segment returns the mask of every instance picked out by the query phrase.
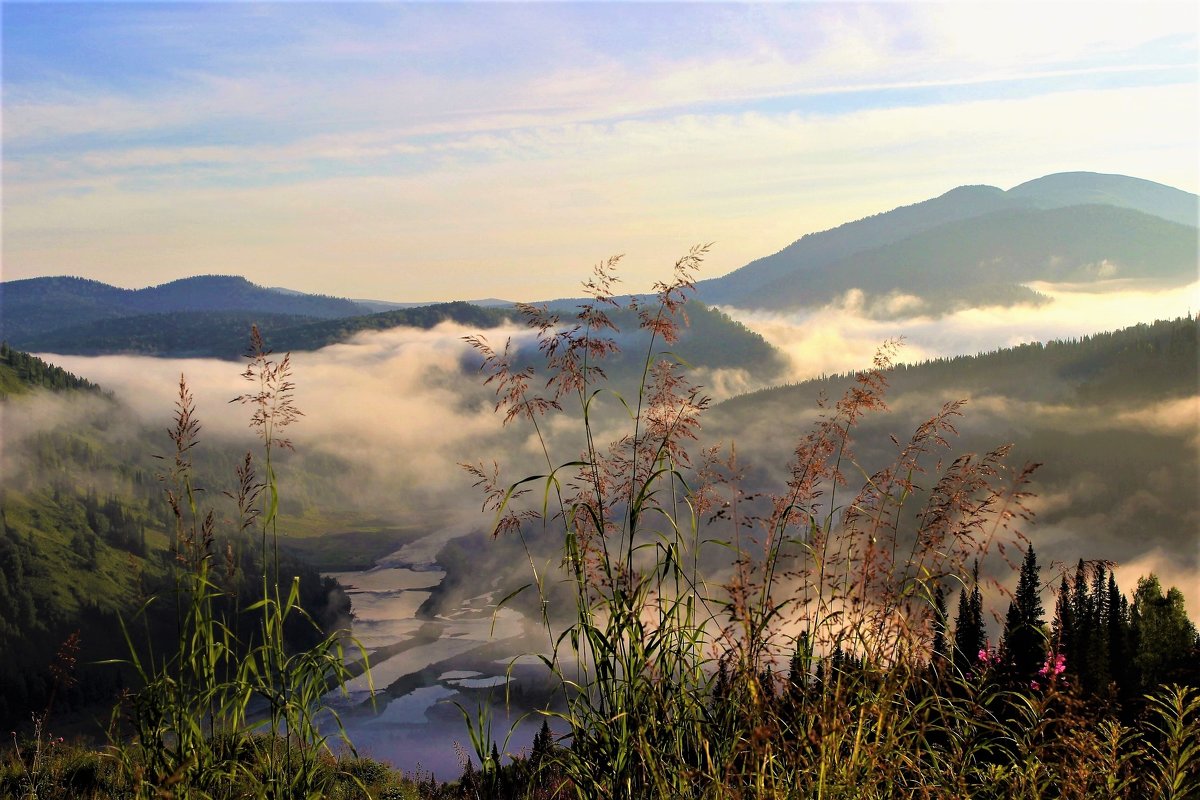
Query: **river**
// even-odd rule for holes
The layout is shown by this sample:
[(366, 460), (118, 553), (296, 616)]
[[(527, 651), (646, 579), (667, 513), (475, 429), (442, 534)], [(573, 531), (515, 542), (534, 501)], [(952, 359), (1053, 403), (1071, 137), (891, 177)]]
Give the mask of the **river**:
[[(540, 629), (510, 607), (496, 611), (491, 593), (468, 598), (449, 614), (423, 619), (417, 617), (419, 607), (446, 575), (435, 562), (436, 552), (447, 540), (441, 535), (418, 540), (377, 561), (369, 570), (329, 573), (346, 588), (353, 602), (353, 634), (368, 654), (371, 676), (362, 675), (348, 682), (349, 697), (332, 692), (325, 702), (340, 713), (347, 732), (360, 754), (388, 763), (406, 773), (431, 772), (440, 780), (457, 779), (463, 768), (454, 743), (471, 752), (470, 738), (457, 702), (473, 714), (483, 705), (491, 716), (492, 737), (505, 753), (526, 751), (542, 720), (527, 718), (505, 746), (504, 740), (514, 720), (529, 709), (518, 707), (529, 686), (545, 685), (545, 670), (540, 661), (529, 653)], [(516, 696), (510, 709), (505, 704), (506, 691)]]

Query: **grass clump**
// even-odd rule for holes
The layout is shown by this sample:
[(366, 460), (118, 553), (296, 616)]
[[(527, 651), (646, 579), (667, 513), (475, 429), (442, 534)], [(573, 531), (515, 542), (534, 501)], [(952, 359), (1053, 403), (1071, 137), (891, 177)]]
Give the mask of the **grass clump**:
[[(891, 463), (868, 468), (855, 457), (855, 430), (864, 416), (886, 410), (887, 371), (896, 345), (890, 343), (796, 446), (783, 488), (772, 496), (749, 493), (734, 450), (691, 453), (708, 400), (668, 349), (677, 341), (686, 300), (706, 246), (679, 259), (672, 282), (659, 284), (653, 298), (628, 301), (647, 339), (636, 395), (621, 396), (607, 385), (603, 363), (616, 352), (614, 258), (596, 268), (576, 317), (565, 321), (541, 307), (519, 306), (535, 334), (545, 370), (523, 365), (518, 353), (471, 336), (505, 423), (528, 424), (544, 458), (544, 471), (509, 484), (483, 464), (467, 465), (495, 515), (494, 535), (519, 537), (529, 557), (531, 581), (504, 600), (535, 591), (548, 641), (542, 659), (561, 684), (562, 708), (545, 711), (567, 726), (569, 747), (554, 750), (555, 795), (585, 798), (1100, 797), (1183, 796), (1200, 791), (1196, 760), (1200, 693), (1193, 687), (1151, 687), (1144, 716), (1126, 726), (1058, 680), (1062, 664), (1042, 615), (1036, 558), (1022, 531), (1035, 463), (1012, 469), (1007, 445), (982, 455), (949, 453), (962, 402), (949, 402), (896, 445)], [(978, 568), (1023, 552), (1026, 560), (999, 649), (987, 644)], [(478, 797), (524, 796), (495, 788), (501, 770), (487, 716), (463, 711), (482, 772)], [(572, 408), (578, 413), (580, 438), (560, 455), (545, 416)], [(963, 598), (952, 646), (944, 602), (955, 591)], [(561, 571), (544, 559), (547, 540), (557, 540)], [(575, 607), (565, 618), (550, 611), (566, 595)]]
[[(200, 428), (187, 384), (181, 377), (172, 437), (174, 453), (162, 478), (174, 521), (175, 592), (170, 598), (150, 597), (146, 603), (175, 603), (177, 636), (169, 652), (145, 651), (126, 628), (131, 665), (140, 680), (140, 688), (129, 693), (114, 712), (111, 752), (133, 797), (218, 797), (313, 798), (327, 796), (333, 784), (331, 736), (353, 749), (336, 712), (321, 701), (329, 691), (344, 687), (353, 674), (345, 652), (346, 631), (323, 632), (300, 603), (299, 577), (288, 579), (280, 573), (278, 518), (279, 501), (274, 460), (276, 451), (292, 447), (282, 431), (301, 414), (293, 405), (289, 358), (273, 359), (254, 330), (246, 377), (256, 390), (235, 400), (252, 406), (251, 426), (261, 437), (264, 478), (258, 481), (253, 454), (247, 453), (238, 470), (238, 490), (231, 494), (239, 511), (238, 535), (257, 528), (261, 596), (243, 607), (237, 589), (241, 542), (226, 541), (225, 552), (219, 552), (214, 513), (200, 511), (189, 458)], [(289, 649), (287, 631), (298, 626), (312, 628), (318, 640), (308, 648)]]

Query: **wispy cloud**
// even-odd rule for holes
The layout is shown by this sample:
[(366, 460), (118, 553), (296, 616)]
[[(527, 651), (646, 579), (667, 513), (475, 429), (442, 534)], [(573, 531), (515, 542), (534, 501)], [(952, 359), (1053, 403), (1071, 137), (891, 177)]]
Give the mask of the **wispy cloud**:
[[(71, 272), (131, 286), (211, 270), (245, 272), (258, 282), (401, 299), (448, 298), (469, 281), (482, 293), (534, 297), (572, 293), (576, 268), (618, 249), (645, 259), (629, 288), (642, 288), (688, 244), (717, 240), (711, 275), (728, 271), (812, 231), (975, 182), (1009, 185), (1056, 170), (1083, 169), (1133, 174), (1193, 190), (1198, 188), (1194, 18), (1175, 9), (1080, 14), (1077, 7), (1028, 10), (984, 6), (823, 5), (706, 6), (299, 4), (203, 7), (119, 5), (6, 8), (4, 109), (5, 277)], [(338, 287), (326, 276), (338, 265)]]

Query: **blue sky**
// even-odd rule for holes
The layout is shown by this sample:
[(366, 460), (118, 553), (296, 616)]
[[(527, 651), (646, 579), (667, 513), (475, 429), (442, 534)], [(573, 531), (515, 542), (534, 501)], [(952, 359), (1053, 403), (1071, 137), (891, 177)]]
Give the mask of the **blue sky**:
[(1200, 184), (1197, 12), (1192, 4), (789, 4), (3, 3), (3, 279), (72, 273), (126, 286), (144, 286), (198, 273), (237, 273), (263, 284), (358, 297), (423, 300), (492, 296), (530, 298), (572, 294), (588, 266), (623, 251), (628, 288), (644, 289), (695, 241), (716, 241), (707, 274), (719, 275), (815, 231), (973, 182), (1009, 186), (1053, 171), (1086, 170), (1132, 174), (1196, 192)]

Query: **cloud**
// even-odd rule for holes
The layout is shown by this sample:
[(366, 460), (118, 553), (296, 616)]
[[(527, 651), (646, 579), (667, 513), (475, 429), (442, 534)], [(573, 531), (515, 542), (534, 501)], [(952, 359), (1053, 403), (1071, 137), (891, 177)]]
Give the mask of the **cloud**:
[[(214, 158), (195, 173), (185, 170), (135, 176), (121, 167), (92, 175), (73, 167), (42, 185), (34, 171), (5, 186), (5, 277), (65, 272), (137, 286), (197, 273), (237, 271), (262, 284), (397, 300), (458, 299), (467, 283), (483, 295), (529, 298), (573, 295), (580, 268), (618, 251), (632, 254), (625, 264), (628, 289), (643, 290), (696, 241), (717, 241), (705, 274), (719, 274), (786, 245), (801, 234), (945, 192), (966, 173), (975, 181), (1010, 185), (1045, 172), (1073, 167), (1130, 173), (1182, 184), (1161, 165), (1194, 153), (1194, 139), (1169, 110), (1189, 101), (1190, 89), (1168, 88), (1113, 93), (1087, 92), (1044, 98), (821, 115), (714, 114), (598, 125), (547, 126), (438, 143), (441, 155), (407, 166), (362, 156), (361, 150), (384, 145), (366, 136), (348, 139), (343, 147), (365, 159), (356, 169), (325, 173), (300, 154), (297, 162), (267, 146), (182, 152), (186, 158)], [(1152, 152), (1140, 146), (1147, 126), (1178, 133), (1177, 143)], [(329, 138), (294, 145), (298, 151), (337, 149)], [(1043, 119), (1037, 129), (1014, 126), (1014, 119)], [(1087, 120), (1088, 132), (1066, 135)], [(335, 267), (339, 286), (328, 283)], [(170, 159), (160, 151), (146, 158)]]
[[(5, 135), (4, 262), (8, 279), (65, 271), (125, 285), (144, 285), (199, 272), (240, 271), (267, 285), (406, 300), (449, 299), (467, 282), (484, 294), (532, 298), (573, 294), (572, 263), (585, 265), (618, 250), (639, 255), (628, 288), (644, 289), (686, 248), (699, 240), (719, 243), (707, 274), (722, 274), (811, 232), (975, 182), (1009, 186), (1051, 171), (1082, 169), (1131, 174), (1194, 190), (1196, 141), (1193, 16), (1156, 8), (1142, 14), (1045, 12), (1031, 25), (1027, 10), (975, 6), (947, 13), (933, 7), (808, 5), (651, 7), (552, 6), (335, 6), (300, 4), (267, 10), (231, 5), (200, 14), (181, 7), (71, 8), (57, 25), (67, 38), (58, 50), (24, 31), (18, 15), (6, 26)], [(99, 63), (85, 54), (119, 52)]]
[[(1137, 287), (1119, 281), (1109, 285), (1109, 291), (1100, 291), (1096, 285), (1053, 284), (1037, 282), (1030, 287), (1050, 298), (1050, 302), (1036, 307), (1025, 306), (970, 308), (938, 318), (875, 319), (863, 308), (862, 293), (854, 289), (836, 303), (818, 309), (787, 314), (731, 308), (723, 309), (732, 317), (758, 333), (792, 359), (792, 380), (802, 380), (820, 375), (855, 371), (870, 365), (872, 356), (884, 340), (901, 338), (905, 343), (898, 356), (906, 363), (957, 355), (968, 355), (1035, 341), (1078, 337), (1160, 319), (1182, 317), (1200, 307), (1200, 282), (1169, 289)], [(1170, 424), (1189, 409), (1175, 409), (1158, 419), (1163, 424)]]

